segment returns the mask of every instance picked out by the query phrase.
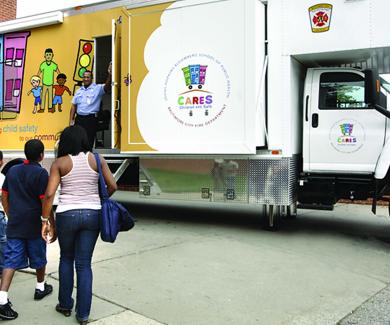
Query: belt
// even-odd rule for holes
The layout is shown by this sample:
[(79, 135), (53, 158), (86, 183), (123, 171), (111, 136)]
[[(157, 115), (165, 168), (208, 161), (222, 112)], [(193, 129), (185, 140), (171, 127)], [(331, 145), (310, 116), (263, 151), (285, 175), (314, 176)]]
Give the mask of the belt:
[(77, 117), (81, 118), (96, 117), (97, 117), (98, 113), (91, 113), (93, 114), (81, 115), (77, 114)]

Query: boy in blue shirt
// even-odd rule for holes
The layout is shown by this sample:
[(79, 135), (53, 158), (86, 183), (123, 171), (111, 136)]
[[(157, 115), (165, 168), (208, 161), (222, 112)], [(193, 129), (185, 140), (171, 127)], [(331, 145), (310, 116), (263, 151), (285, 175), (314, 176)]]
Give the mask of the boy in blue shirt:
[[(4, 251), (4, 268), (0, 288), (0, 318), (8, 320), (14, 319), (18, 317), (18, 313), (11, 308), (11, 304), (8, 299), (8, 292), (15, 270), (21, 269), (29, 267), (36, 270), (37, 282), (34, 295), (34, 300), (39, 300), (51, 293), (53, 289), (51, 285), (45, 283), (45, 270), (47, 262), (46, 257), (46, 243), (41, 236), (41, 225), (42, 202), (48, 181), (48, 172), (38, 163), (43, 160), (44, 154), (44, 144), (39, 140), (34, 139), (26, 142), (24, 150), (27, 160), (22, 164), (11, 167), (7, 174), (2, 187), (2, 202), (5, 213), (8, 217), (7, 233), (7, 241)], [(49, 220), (54, 224), (53, 215)], [(54, 236), (51, 241), (55, 240)]]
[(43, 87), (39, 86), (40, 82), (40, 77), (35, 75), (31, 77), (31, 81), (32, 89), (29, 91), (28, 91), (27, 95), (30, 95), (32, 92), (35, 99), (34, 100), (34, 106), (33, 113), (34, 115), (37, 111), (37, 107), (39, 106), (39, 111), (41, 111), (41, 98), (42, 88)]

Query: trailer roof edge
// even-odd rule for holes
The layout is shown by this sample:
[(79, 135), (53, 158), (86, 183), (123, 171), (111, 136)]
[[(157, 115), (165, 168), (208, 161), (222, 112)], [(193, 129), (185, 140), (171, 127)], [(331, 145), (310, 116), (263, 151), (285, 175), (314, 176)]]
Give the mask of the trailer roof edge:
[(46, 13), (37, 15), (29, 16), (13, 20), (0, 23), (0, 34), (5, 33), (28, 29), (29, 28), (33, 28), (50, 25), (62, 23), (63, 21), (63, 16), (64, 16), (62, 11), (56, 11), (54, 12)]

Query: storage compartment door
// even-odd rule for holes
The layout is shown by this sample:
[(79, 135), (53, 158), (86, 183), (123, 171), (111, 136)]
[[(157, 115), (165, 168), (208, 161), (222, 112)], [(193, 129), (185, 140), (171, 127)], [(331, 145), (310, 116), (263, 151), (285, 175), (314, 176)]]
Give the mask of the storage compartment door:
[(257, 45), (263, 42), (263, 24), (254, 23), (258, 20), (264, 21), (264, 8), (260, 2), (254, 0), (202, 1), (186, 0), (129, 10), (130, 20), (128, 35), (122, 38), (122, 45), (128, 41), (130, 46), (127, 56), (132, 83), (126, 90), (127, 106), (125, 115), (123, 108), (122, 127), (127, 124), (127, 128), (122, 131), (122, 151), (172, 154), (251, 154), (256, 152), (256, 144), (263, 141), (256, 136), (256, 131), (264, 137), (264, 130), (256, 129), (256, 113), (262, 65), (264, 58), (263, 47)]

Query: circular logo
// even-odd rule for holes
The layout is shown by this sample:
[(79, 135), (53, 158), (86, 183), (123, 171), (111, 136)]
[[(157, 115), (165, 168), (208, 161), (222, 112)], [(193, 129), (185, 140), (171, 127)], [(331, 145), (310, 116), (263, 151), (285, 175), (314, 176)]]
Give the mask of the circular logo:
[(363, 126), (357, 121), (353, 120), (348, 120), (344, 119), (337, 122), (332, 126), (329, 136), (330, 143), (334, 149), (340, 152), (345, 153), (350, 153), (357, 152), (364, 145), (366, 136)]
[(181, 58), (170, 70), (165, 80), (164, 87), (164, 98), (170, 115), (180, 124), (186, 127), (205, 127), (210, 125), (219, 119), (228, 107), (228, 101), (231, 91), (231, 86), (228, 72), (223, 63), (211, 55), (199, 53), (195, 53)]

